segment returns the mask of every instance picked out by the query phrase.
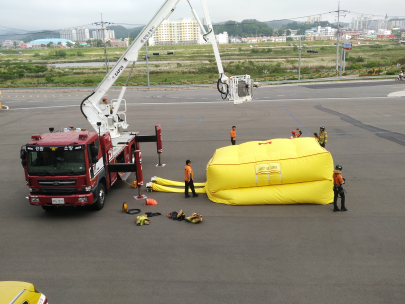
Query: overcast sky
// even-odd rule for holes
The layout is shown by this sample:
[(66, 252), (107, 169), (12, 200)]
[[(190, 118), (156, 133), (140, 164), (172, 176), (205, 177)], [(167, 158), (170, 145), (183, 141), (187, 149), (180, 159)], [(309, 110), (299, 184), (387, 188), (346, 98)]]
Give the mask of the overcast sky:
[[(98, 0), (94, 1), (84, 0), (0, 0), (0, 26), (6, 26), (11, 28), (27, 30), (49, 30), (86, 25), (100, 20), (100, 13), (103, 13), (103, 19), (114, 23), (139, 24), (147, 24), (165, 0)], [(337, 10), (338, 1), (330, 0), (286, 0), (282, 1), (262, 0), (206, 0), (209, 8), (212, 21), (217, 22), (231, 20), (240, 21), (244, 19), (254, 19), (265, 21), (319, 14)], [(405, 15), (405, 0), (399, 0), (364, 0), (358, 1), (341, 0), (341, 9), (359, 13), (379, 15), (388, 13), (388, 16)], [(185, 17), (192, 17), (189, 6), (186, 0), (180, 0), (175, 11), (171, 16), (170, 20), (176, 20)], [(189, 0), (201, 18), (203, 16), (199, 0)], [(323, 15), (323, 20), (335, 21), (334, 14)], [(347, 14), (341, 21), (349, 22), (354, 15)], [(305, 18), (300, 20), (304, 22)]]

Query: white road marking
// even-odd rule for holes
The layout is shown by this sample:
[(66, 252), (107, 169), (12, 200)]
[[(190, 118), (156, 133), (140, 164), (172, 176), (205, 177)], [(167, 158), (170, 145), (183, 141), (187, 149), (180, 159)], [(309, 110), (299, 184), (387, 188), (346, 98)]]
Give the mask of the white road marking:
[[(365, 100), (374, 99), (395, 99), (390, 97), (386, 97), (358, 97), (354, 98), (350, 97), (336, 98), (319, 98), (297, 99), (289, 99), (267, 100), (256, 100), (259, 102), (278, 102), (301, 101), (306, 101), (329, 100), (346, 100), (367, 99)], [(221, 100), (216, 101), (196, 101), (190, 102), (163, 102), (141, 103), (127, 103), (127, 105), (141, 106), (144, 105), (184, 105), (209, 104), (230, 103), (234, 103), (230, 101)], [(29, 110), (42, 109), (61, 108), (74, 107), (78, 107), (81, 105), (76, 104), (72, 105), (54, 106), (39, 107), (19, 108), (9, 109), (12, 110)], [(254, 102), (253, 100), (249, 102)]]
[(393, 92), (387, 95), (389, 97), (405, 97), (405, 90), (403, 91), (401, 91)]

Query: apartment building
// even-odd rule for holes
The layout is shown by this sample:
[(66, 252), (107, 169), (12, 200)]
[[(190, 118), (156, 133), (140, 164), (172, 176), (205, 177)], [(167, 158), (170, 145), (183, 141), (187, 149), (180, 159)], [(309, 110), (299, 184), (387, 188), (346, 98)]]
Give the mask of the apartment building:
[(173, 21), (165, 20), (156, 30), (153, 36), (149, 40), (149, 45), (178, 45), (197, 44), (201, 44), (205, 43), (202, 36), (201, 31), (196, 20), (192, 18), (184, 18), (177, 21)]
[(85, 27), (78, 27), (76, 31), (77, 39), (79, 41), (86, 41), (90, 39), (89, 30)]
[(78, 41), (77, 37), (77, 33), (75, 29), (73, 28), (69, 28), (67, 29), (62, 29), (60, 33), (60, 38), (63, 39), (74, 41)]
[[(105, 30), (99, 29), (97, 29), (92, 31), (92, 35), (93, 39), (98, 40), (106, 41), (111, 38), (115, 39), (115, 34), (114, 30), (108, 29), (103, 29)], [(104, 32), (104, 38), (103, 35), (103, 30)]]

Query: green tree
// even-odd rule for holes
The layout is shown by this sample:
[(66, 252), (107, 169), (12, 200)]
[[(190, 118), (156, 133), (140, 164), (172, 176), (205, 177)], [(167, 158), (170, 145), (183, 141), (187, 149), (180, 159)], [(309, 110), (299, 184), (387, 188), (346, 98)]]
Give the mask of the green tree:
[(284, 29), (278, 29), (278, 31), (277, 32), (279, 36), (282, 36), (284, 33)]
[(55, 80), (54, 79), (52, 75), (47, 75), (45, 78), (45, 79), (47, 83), (51, 83)]
[(17, 42), (15, 40), (13, 43), (13, 44), (15, 50), (17, 46)]
[(70, 42), (67, 42), (66, 45), (66, 46), (70, 48), (74, 45)]
[(287, 37), (288, 36), (291, 36), (291, 31), (289, 28), (286, 32)]

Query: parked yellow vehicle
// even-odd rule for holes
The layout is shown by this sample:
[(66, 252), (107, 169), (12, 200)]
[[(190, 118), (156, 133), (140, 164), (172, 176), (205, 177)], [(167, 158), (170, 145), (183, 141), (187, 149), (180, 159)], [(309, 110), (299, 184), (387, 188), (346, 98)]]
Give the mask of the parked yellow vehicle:
[(33, 284), (24, 282), (12, 281), (2, 281), (0, 284), (0, 304), (11, 304), (9, 303), (18, 304), (48, 304), (46, 296), (39, 292), (35, 289)]

